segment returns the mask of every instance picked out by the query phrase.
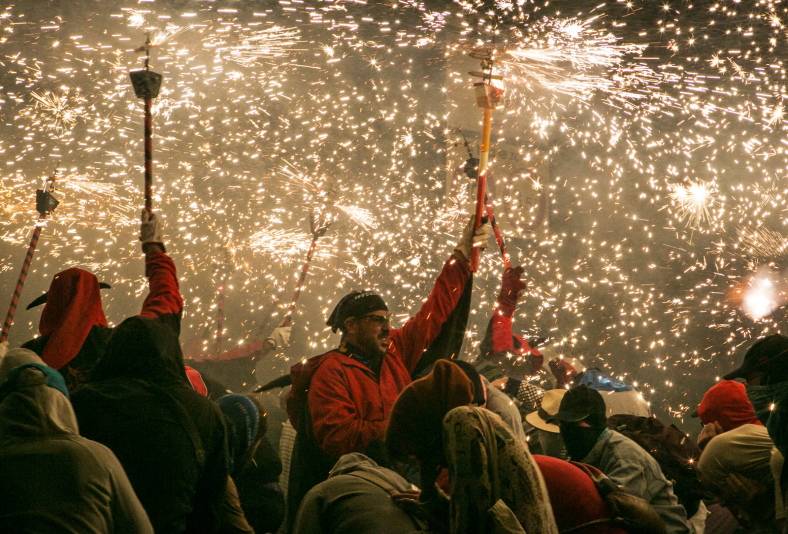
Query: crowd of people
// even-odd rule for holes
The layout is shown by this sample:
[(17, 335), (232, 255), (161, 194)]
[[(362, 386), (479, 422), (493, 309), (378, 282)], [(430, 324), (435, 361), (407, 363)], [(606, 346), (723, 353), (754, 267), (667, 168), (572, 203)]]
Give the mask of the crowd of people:
[[(445, 342), (441, 332), (458, 308), (471, 275), (471, 251), (487, 246), (487, 225), (470, 221), (419, 310), (401, 328), (393, 329), (386, 300), (372, 291), (353, 291), (337, 302), (326, 324), (342, 337), (335, 350), (296, 362), (284, 376), (257, 390), (232, 391), (196, 361), (185, 360), (179, 340), (183, 304), (174, 262), (167, 256), (159, 219), (143, 210), (140, 237), (150, 289), (139, 314), (109, 328), (101, 302), (102, 285), (93, 274), (74, 268), (59, 273), (35, 304), (44, 304), (37, 337), (18, 348), (0, 347), (0, 533), (246, 533), (319, 534), (444, 532), (453, 534), (546, 533), (687, 533), (786, 532), (788, 420), (788, 337), (777, 334), (757, 340), (745, 353), (741, 367), (710, 387), (694, 414), (704, 426), (696, 442), (652, 415), (648, 402), (631, 386), (593, 368), (579, 371), (563, 358), (546, 359), (538, 340), (512, 335), (518, 299), (526, 287), (522, 268), (507, 268), (480, 353), (474, 362), (436, 356), (432, 345)], [(283, 325), (258, 343), (216, 359), (215, 363), (246, 357), (265, 367), (289, 342), (290, 328)]]

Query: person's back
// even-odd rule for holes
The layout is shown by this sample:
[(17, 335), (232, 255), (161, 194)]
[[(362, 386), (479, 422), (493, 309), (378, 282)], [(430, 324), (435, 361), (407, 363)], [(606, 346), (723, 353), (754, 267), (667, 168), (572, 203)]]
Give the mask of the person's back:
[(631, 439), (613, 430), (608, 430), (608, 435), (602, 437), (586, 458), (581, 461), (597, 468), (616, 484), (647, 501), (659, 514), (663, 520), (669, 533), (678, 532), (688, 532), (686, 513), (673, 492), (672, 483), (666, 479), (658, 463), (650, 454)]
[(397, 506), (390, 496), (389, 491), (401, 492), (411, 488), (406, 480), (394, 472), (378, 466), (374, 461), (359, 453), (351, 453), (340, 458), (328, 479), (311, 489), (303, 500), (296, 519), (294, 532), (301, 534), (354, 534), (361, 533), (414, 534), (422, 531), (407, 513)]
[[(2, 368), (20, 357), (28, 363), (40, 363), (40, 367), (24, 368), (15, 375), (13, 387), (7, 382), (0, 391), (0, 532), (27, 533), (61, 532), (78, 534), (89, 533), (153, 533), (153, 528), (118, 460), (107, 447), (78, 435), (76, 418), (66, 395), (64, 382), (62, 392), (48, 385), (42, 361), (29, 350), (19, 349), (10, 352)], [(6, 378), (3, 371), (1, 381)]]
[(190, 387), (184, 368), (177, 336), (172, 328), (162, 320), (133, 317), (117, 327), (105, 353), (94, 368), (89, 382), (73, 394), (72, 400), (83, 435), (107, 445), (120, 460), (157, 533), (213, 532), (217, 529), (228, 476), (227, 445), (223, 419), (215, 405)]

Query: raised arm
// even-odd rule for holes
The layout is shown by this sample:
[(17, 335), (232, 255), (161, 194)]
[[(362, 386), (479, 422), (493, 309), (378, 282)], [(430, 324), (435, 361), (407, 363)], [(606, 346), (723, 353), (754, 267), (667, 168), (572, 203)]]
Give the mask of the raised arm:
[(439, 334), (442, 326), (459, 302), (466, 284), (471, 275), (469, 260), (472, 248), (487, 248), (487, 223), (474, 230), (472, 217), (463, 233), (463, 237), (446, 263), (436, 281), (432, 291), (415, 316), (411, 317), (402, 328), (392, 331), (392, 340), (406, 367), (412, 372), (424, 352), (432, 343)]
[(160, 221), (154, 213), (149, 216), (143, 209), (140, 239), (146, 256), (145, 270), (149, 281), (149, 293), (144, 302), (139, 316), (149, 318), (162, 318), (168, 321), (178, 334), (180, 331), (180, 323), (183, 306), (183, 300), (180, 294), (176, 268), (171, 259), (166, 255), (162, 237)]

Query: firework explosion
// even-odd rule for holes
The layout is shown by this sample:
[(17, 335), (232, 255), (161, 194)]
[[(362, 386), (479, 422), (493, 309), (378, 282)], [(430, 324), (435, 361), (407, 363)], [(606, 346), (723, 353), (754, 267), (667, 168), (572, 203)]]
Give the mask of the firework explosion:
[[(353, 288), (380, 290), (401, 321), (423, 301), (466, 220), (474, 187), (457, 169), (468, 156), (457, 133), (462, 127), (477, 146), (480, 115), (471, 103), (468, 51), (478, 46), (495, 47), (507, 91), (504, 106), (495, 111), (490, 181), (493, 203), (514, 262), (525, 265), (530, 283), (514, 324), (519, 331), (551, 338), (556, 352), (637, 383), (649, 400), (680, 424), (709, 385), (741, 358), (734, 351), (750, 338), (779, 330), (784, 313), (780, 307), (748, 317), (729, 294), (764, 264), (783, 270), (785, 233), (782, 213), (788, 189), (788, 143), (785, 139), (785, 8), (770, 0), (746, 7), (734, 2), (700, 6), (639, 1), (598, 3), (560, 1), (542, 5), (512, 2), (286, 2), (264, 8), (226, 1), (141, 4), (117, 0), (99, 12), (67, 2), (58, 13), (39, 9), (34, 1), (2, 10), (3, 78), (0, 202), (0, 270), (9, 299), (35, 218), (35, 190), (59, 160), (66, 171), (54, 195), (62, 202), (45, 226), (22, 299), (25, 303), (47, 288), (53, 274), (73, 264), (91, 269), (114, 286), (103, 299), (113, 324), (138, 311), (145, 284), (135, 225), (142, 202), (142, 105), (131, 89), (127, 73), (142, 66), (142, 56), (133, 53), (151, 32), (151, 68), (165, 76), (161, 94), (154, 102), (154, 209), (165, 219), (167, 244), (178, 267), (185, 304), (183, 342), (214, 335), (218, 283), (226, 279), (224, 344), (254, 339), (275, 296), (285, 309), (310, 240), (308, 218), (315, 209), (331, 212), (336, 219), (320, 242), (295, 314), (293, 357), (315, 354), (337, 342), (323, 324), (335, 300)], [(501, 264), (492, 244), (475, 279), (473, 308), (465, 355), (471, 358), (485, 330), (500, 278)], [(10, 337), (14, 345), (35, 335), (38, 312), (19, 312)]]

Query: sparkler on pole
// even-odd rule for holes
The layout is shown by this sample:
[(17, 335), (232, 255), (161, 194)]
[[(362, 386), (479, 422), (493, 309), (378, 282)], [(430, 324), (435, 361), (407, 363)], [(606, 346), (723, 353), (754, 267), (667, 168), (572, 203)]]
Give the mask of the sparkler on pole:
[(313, 237), (307, 256), (306, 260), (303, 266), (293, 298), (287, 313), (282, 324), (284, 326), (290, 326), (292, 323), (292, 317), (296, 303), (300, 295), (316, 246), (317, 240), (325, 234), (331, 223), (330, 219), (321, 219), (313, 214), (310, 217), (310, 226)]
[[(492, 79), (502, 80), (504, 78), (492, 74), (494, 62), (494, 51), (489, 49), (476, 49), (470, 53), (470, 56), (481, 61), (482, 72), (473, 71), (469, 73), (473, 76), (481, 77), (484, 81), (474, 84), (474, 88), (477, 106), (484, 110), (484, 115), (480, 156), (477, 183), (477, 192), (475, 216), (475, 227), (477, 228), (481, 226), (486, 203), (485, 190), (488, 161), (492, 111), (500, 102), (504, 93), (503, 89), (496, 87), (491, 84)], [(476, 272), (478, 268), (479, 256), (479, 249), (475, 247), (472, 251), (471, 264), (471, 271)]]
[(147, 33), (146, 44), (134, 51), (139, 52), (146, 51), (145, 70), (130, 71), (130, 76), (135, 93), (138, 98), (144, 99), (145, 113), (144, 131), (145, 155), (145, 208), (150, 216), (152, 212), (152, 118), (151, 113), (152, 99), (158, 96), (162, 81), (162, 75), (149, 70), (150, 48), (153, 46)]
[[(503, 262), (506, 268), (511, 267), (510, 257), (506, 249), (505, 242), (496, 221), (488, 195), (485, 192), (484, 199), (486, 208), (486, 212), (492, 226), (497, 243), (502, 256)], [(466, 162), (463, 168), (463, 172), (471, 179), (478, 180), (479, 159), (474, 158), (464, 133), (463, 131), (464, 145), (468, 152), (469, 158)]]
[(47, 214), (53, 212), (59, 203), (51, 193), (54, 188), (54, 183), (56, 179), (58, 163), (52, 176), (45, 183), (43, 189), (36, 189), (36, 209), (39, 214), (39, 219), (35, 227), (12, 298), (11, 303), (4, 324), (0, 333), (0, 344), (7, 339), (10, 328), (12, 324), (16, 309), (37, 244), (40, 234), (42, 226)]

